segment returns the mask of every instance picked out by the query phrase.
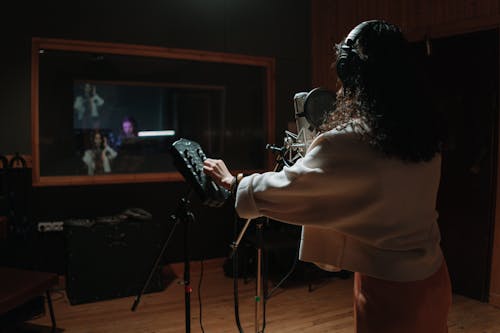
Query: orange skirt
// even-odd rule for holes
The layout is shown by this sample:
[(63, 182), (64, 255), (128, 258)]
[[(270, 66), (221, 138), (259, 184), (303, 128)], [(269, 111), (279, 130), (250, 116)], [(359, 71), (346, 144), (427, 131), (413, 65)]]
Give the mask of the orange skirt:
[(354, 307), (355, 333), (444, 333), (448, 332), (447, 319), (452, 300), (450, 279), (445, 261), (444, 260), (441, 268), (431, 276), (423, 280), (407, 282), (394, 282), (371, 277), (355, 272), (354, 289)]

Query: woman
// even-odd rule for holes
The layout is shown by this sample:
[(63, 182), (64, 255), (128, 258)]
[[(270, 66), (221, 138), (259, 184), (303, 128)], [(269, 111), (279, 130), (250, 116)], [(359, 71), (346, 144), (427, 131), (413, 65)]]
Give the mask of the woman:
[(116, 145), (120, 146), (124, 143), (129, 143), (133, 142), (138, 135), (137, 123), (135, 119), (133, 117), (129, 116), (125, 116), (122, 121), (120, 133), (118, 139), (118, 144)]
[(87, 171), (88, 175), (107, 173), (111, 173), (111, 161), (117, 157), (117, 153), (114, 149), (109, 146), (107, 139), (100, 131), (93, 131), (92, 134), (91, 145), (90, 149), (85, 150), (82, 160), (87, 166)]
[(82, 94), (76, 97), (73, 106), (75, 113), (74, 122), (75, 120), (75, 127), (80, 128), (90, 128), (95, 129), (99, 127), (99, 121), (100, 117), (101, 109), (104, 103), (104, 99), (97, 94), (96, 90), (96, 86), (89, 83), (84, 83), (83, 90)]
[(235, 192), (235, 207), (241, 218), (254, 218), (262, 215), (285, 222), (304, 226), (301, 247), (301, 260), (318, 263), (322, 266), (333, 266), (355, 272), (354, 300), (356, 332), (377, 332), (436, 333), (447, 332), (447, 317), (451, 302), (451, 287), (445, 262), (440, 247), (440, 236), (435, 208), (440, 178), (440, 134), (430, 111), (420, 100), (415, 66), (411, 64), (408, 43), (397, 27), (382, 21), (367, 21), (357, 26), (337, 48), (337, 73), (343, 84), (337, 95), (337, 108), (326, 122), (322, 133), (313, 141), (304, 158), (278, 172), (255, 174), (244, 177), (231, 175), (223, 161), (206, 159), (204, 169), (217, 183)]

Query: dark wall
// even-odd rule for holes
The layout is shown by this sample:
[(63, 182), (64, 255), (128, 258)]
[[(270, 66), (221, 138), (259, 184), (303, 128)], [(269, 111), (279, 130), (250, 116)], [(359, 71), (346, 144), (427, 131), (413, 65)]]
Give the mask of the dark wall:
[[(202, 0), (172, 1), (147, 0), (139, 2), (105, 1), (90, 0), (86, 1), (19, 2), (5, 11), (16, 22), (13, 26), (2, 27), (8, 52), (1, 53), (0, 90), (0, 153), (9, 154), (16, 152), (31, 154), (30, 93), (30, 46), (32, 37), (44, 37), (150, 45), (177, 48), (194, 49), (272, 57), (276, 58), (276, 143), (280, 144), (288, 121), (293, 119), (293, 94), (310, 89), (310, 2), (305, 0), (284, 1), (242, 0), (233, 1), (223, 0), (206, 1)], [(57, 220), (65, 218), (113, 214), (131, 206), (146, 208), (157, 218), (166, 221), (175, 208), (186, 187), (185, 183), (155, 183), (151, 184), (130, 184), (99, 186), (33, 188), (29, 206), (33, 224), (39, 221)], [(197, 217), (200, 229), (194, 231), (193, 257), (198, 257), (203, 253), (205, 257), (225, 256), (232, 237), (232, 210), (230, 205), (219, 209), (209, 209), (199, 206), (194, 197), (193, 211)], [(182, 251), (182, 236), (180, 231), (175, 234), (170, 253), (171, 260), (180, 260)], [(58, 267), (52, 263), (48, 266)]]
[(138, 5), (113, 0), (107, 1), (90, 0), (84, 1), (19, 2), (16, 7), (5, 11), (15, 21), (15, 25), (2, 27), (7, 52), (2, 52), (2, 67), (0, 82), (0, 152), (18, 151), (25, 153), (31, 152), (29, 107), (30, 103), (29, 79), (30, 51), (31, 36), (151, 45), (176, 48), (194, 49), (272, 57), (276, 58), (276, 84), (277, 140), (281, 138), (287, 120), (293, 118), (293, 93), (310, 89), (310, 3), (304, 0), (285, 1), (243, 0), (232, 1), (222, 0), (205, 1), (201, 0), (171, 1), (145, 0)]

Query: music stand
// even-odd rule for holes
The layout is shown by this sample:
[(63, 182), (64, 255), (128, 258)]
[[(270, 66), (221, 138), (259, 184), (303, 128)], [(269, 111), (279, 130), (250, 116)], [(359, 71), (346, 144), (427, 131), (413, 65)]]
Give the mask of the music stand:
[(156, 260), (145, 284), (143, 288), (137, 297), (132, 307), (133, 312), (137, 306), (141, 295), (143, 294), (163, 256), (164, 252), (177, 224), (182, 220), (184, 227), (184, 278), (183, 283), (185, 291), (185, 311), (186, 333), (190, 332), (190, 295), (192, 291), (190, 284), (189, 228), (190, 223), (194, 221), (194, 215), (190, 210), (190, 203), (189, 199), (193, 192), (196, 192), (204, 205), (215, 207), (221, 206), (229, 196), (229, 192), (219, 187), (207, 176), (203, 172), (203, 162), (206, 157), (200, 145), (196, 142), (182, 138), (173, 143), (171, 147), (171, 152), (173, 159), (173, 163), (189, 184), (189, 193), (179, 201), (176, 212), (170, 217), (175, 223)]

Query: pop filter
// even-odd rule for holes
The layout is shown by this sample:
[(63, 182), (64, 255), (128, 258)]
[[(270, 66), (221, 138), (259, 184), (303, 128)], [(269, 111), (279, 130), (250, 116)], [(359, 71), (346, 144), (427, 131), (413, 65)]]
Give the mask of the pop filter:
[(331, 91), (322, 87), (318, 87), (310, 91), (305, 98), (304, 105), (304, 115), (310, 125), (314, 127), (314, 129), (318, 130), (320, 126), (324, 123), (328, 114), (332, 112), (335, 108), (336, 98), (335, 94)]

